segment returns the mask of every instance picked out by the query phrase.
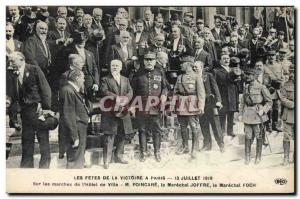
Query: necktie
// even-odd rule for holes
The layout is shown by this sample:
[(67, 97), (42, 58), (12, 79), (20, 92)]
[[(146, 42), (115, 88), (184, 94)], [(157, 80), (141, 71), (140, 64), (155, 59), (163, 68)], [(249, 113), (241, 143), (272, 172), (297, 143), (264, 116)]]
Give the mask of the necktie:
[(23, 82), (23, 74), (21, 71), (18, 76), (19, 85), (22, 86)]
[(65, 39), (64, 38), (64, 31), (60, 31), (60, 34), (61, 38)]
[(125, 60), (129, 59), (128, 58), (128, 55), (127, 46), (123, 46), (122, 49), (124, 56)]

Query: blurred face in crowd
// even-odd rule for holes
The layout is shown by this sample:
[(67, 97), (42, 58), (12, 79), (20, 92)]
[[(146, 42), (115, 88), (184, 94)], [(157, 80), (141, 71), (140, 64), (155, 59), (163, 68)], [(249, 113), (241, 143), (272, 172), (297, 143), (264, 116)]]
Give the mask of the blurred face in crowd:
[(118, 13), (122, 16), (125, 17), (127, 12), (125, 9), (126, 8), (118, 8), (117, 13)]
[(128, 21), (126, 19), (122, 18), (119, 23), (119, 30), (121, 31), (125, 31), (127, 29), (128, 25)]
[(284, 35), (278, 35), (278, 39), (280, 40), (284, 40)]
[(234, 31), (234, 32), (238, 30), (239, 27), (238, 24), (234, 24), (236, 25), (232, 26), (232, 31)]
[(259, 35), (262, 35), (263, 31), (263, 27), (261, 26), (258, 27), (259, 31)]
[(125, 31), (122, 31), (120, 34), (120, 38), (121, 42), (123, 45), (127, 45), (130, 39), (130, 36), (129, 32)]
[(164, 65), (166, 65), (168, 62), (168, 55), (167, 54), (163, 52), (159, 52), (158, 54), (157, 52), (157, 61)]
[(162, 47), (165, 41), (164, 37), (156, 37), (155, 39), (155, 43), (157, 47)]
[(198, 74), (202, 74), (203, 67), (203, 65), (204, 67), (203, 62), (199, 61), (195, 61), (197, 62), (194, 62), (193, 66), (193, 70)]
[(67, 8), (65, 7), (59, 7), (57, 13), (58, 13), (58, 17), (59, 16), (66, 19), (67, 17)]
[(230, 54), (228, 46), (224, 46), (223, 48), (222, 46), (221, 53), (222, 54)]
[(76, 17), (83, 17), (84, 15), (84, 11), (82, 9), (78, 9), (76, 12)]
[(98, 22), (102, 20), (102, 17), (103, 13), (102, 9), (99, 8), (95, 8), (93, 11), (93, 16), (94, 20)]
[(255, 68), (261, 71), (265, 70), (264, 69), (264, 65), (262, 61), (257, 61), (255, 65)]
[(17, 6), (9, 6), (8, 9), (9, 15), (13, 17), (19, 16), (19, 10)]
[(153, 70), (156, 63), (156, 59), (150, 58), (144, 58), (144, 65), (146, 70)]
[(247, 82), (251, 82), (255, 80), (256, 78), (256, 74), (245, 72), (244, 75), (244, 80)]
[(151, 10), (146, 10), (144, 13), (144, 18), (146, 21), (150, 21), (151, 19), (152, 14)]
[(276, 54), (272, 55), (268, 55), (267, 58), (269, 63), (273, 63), (274, 60), (275, 62), (276, 58)]
[(286, 7), (280, 7), (281, 14), (285, 14), (286, 12)]
[(58, 30), (63, 31), (66, 29), (67, 22), (66, 21), (64, 18), (58, 18), (57, 21), (56, 25)]
[(199, 31), (203, 31), (204, 27), (204, 23), (200, 22), (197, 22), (196, 25), (197, 30)]
[(187, 15), (185, 16), (184, 17), (184, 21), (188, 23), (192, 21), (193, 19), (191, 16)]
[(226, 54), (221, 56), (221, 60), (220, 61), (221, 65), (225, 66), (229, 66), (230, 62), (230, 56)]
[(222, 24), (220, 18), (216, 18), (215, 21), (215, 27), (220, 28)]
[(253, 31), (253, 38), (256, 39), (258, 38), (259, 34), (259, 29), (255, 28)]
[(180, 29), (177, 27), (173, 27), (172, 30), (172, 35), (174, 39), (176, 39), (180, 37)]
[(120, 73), (122, 69), (122, 62), (119, 60), (112, 60), (111, 62), (110, 69), (112, 74), (120, 74)]
[(8, 57), (8, 60), (9, 66), (15, 69), (18, 69), (25, 65), (25, 59), (22, 55), (21, 57), (18, 53), (12, 53), (11, 56)]
[(76, 56), (76, 58), (74, 58), (72, 62), (72, 66), (79, 70), (83, 70), (82, 69), (84, 65), (84, 62), (80, 56)]
[(36, 31), (37, 35), (42, 39), (46, 39), (48, 30), (48, 28), (47, 24), (43, 22), (39, 22), (38, 24), (37, 22)]
[(84, 76), (84, 73), (82, 72), (80, 72), (80, 77), (79, 75), (76, 79), (76, 82), (80, 89), (81, 88), (84, 86), (85, 79)]
[(115, 24), (119, 25), (121, 19), (123, 19), (123, 16), (121, 14), (117, 14), (115, 17)]
[(87, 14), (85, 16), (84, 14), (83, 20), (83, 24), (87, 27), (91, 27), (92, 23), (92, 19), (91, 15)]
[(198, 39), (197, 37), (194, 43), (195, 49), (202, 49), (204, 44), (204, 40), (202, 38), (198, 37)]
[(157, 20), (155, 22), (155, 27), (158, 28), (162, 28), (163, 26), (163, 18), (157, 18)]
[(250, 26), (249, 28), (249, 24), (244, 24), (245, 31), (248, 32), (249, 32)]
[(205, 40), (209, 40), (210, 38), (210, 31), (209, 30), (204, 28), (203, 36)]
[(238, 44), (238, 37), (231, 37), (230, 41), (232, 46), (236, 47)]
[(284, 60), (286, 54), (284, 53), (279, 52), (278, 58), (280, 61)]
[(240, 35), (245, 35), (246, 33), (246, 31), (244, 27), (240, 27), (239, 32)]
[(143, 22), (137, 22), (136, 27), (136, 31), (139, 32), (143, 32), (144, 28), (144, 26)]
[(9, 25), (6, 25), (6, 39), (8, 40), (12, 38), (14, 33), (14, 29), (12, 25), (11, 24), (7, 24)]

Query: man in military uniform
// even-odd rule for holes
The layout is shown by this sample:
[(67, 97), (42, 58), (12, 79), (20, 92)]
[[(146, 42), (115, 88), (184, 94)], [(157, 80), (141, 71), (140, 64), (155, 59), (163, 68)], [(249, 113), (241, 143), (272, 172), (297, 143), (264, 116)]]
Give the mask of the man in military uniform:
[(182, 142), (182, 146), (176, 151), (176, 154), (180, 154), (189, 153), (188, 141), (189, 135), (188, 129), (188, 125), (190, 126), (192, 133), (192, 149), (191, 158), (196, 158), (196, 151), (199, 145), (198, 140), (198, 136), (200, 129), (199, 119), (199, 115), (202, 115), (204, 113), (205, 97), (205, 91), (203, 83), (202, 76), (196, 75), (193, 69), (193, 65), (194, 59), (191, 57), (184, 57), (181, 66), (181, 70), (184, 74), (178, 76), (176, 84), (174, 88), (174, 94), (178, 99), (178, 106), (176, 106), (176, 111), (180, 125), (181, 129)]
[(264, 124), (262, 124), (268, 120), (267, 112), (272, 108), (272, 99), (270, 95), (269, 90), (262, 84), (257, 81), (258, 70), (250, 68), (244, 71), (244, 76), (246, 84), (244, 88), (244, 94), (242, 99), (241, 104), (242, 121), (244, 122), (245, 142), (245, 164), (249, 164), (251, 155), (251, 147), (252, 139), (256, 138), (256, 155), (255, 164), (258, 164), (261, 160), (262, 148), (262, 144), (263, 140), (262, 137), (262, 133), (264, 129)]
[(283, 140), (284, 156), (283, 165), (287, 166), (289, 162), (289, 158), (290, 142), (292, 140), (294, 140), (294, 136), (295, 128), (294, 124), (295, 124), (294, 120), (294, 116), (295, 108), (294, 110), (295, 104), (294, 99), (294, 95), (295, 87), (294, 89), (295, 84), (294, 79), (294, 67), (291, 67), (290, 70), (289, 80), (285, 83), (283, 87), (279, 93), (279, 97), (283, 106), (282, 115), (283, 125), (283, 129), (284, 135)]
[(211, 150), (212, 146), (212, 143), (210, 131), (210, 125), (211, 125), (214, 136), (217, 143), (219, 147), (221, 152), (224, 152), (224, 147), (223, 136), (218, 112), (218, 108), (222, 108), (221, 97), (218, 86), (214, 77), (213, 74), (210, 73), (204, 70), (201, 75), (201, 72), (204, 66), (203, 62), (197, 61), (194, 64), (194, 69), (199, 75), (200, 77), (202, 74), (202, 77), (205, 89), (206, 97), (205, 102), (204, 113), (200, 118), (200, 124), (202, 132), (204, 139), (204, 143), (202, 148), (201, 151), (207, 151)]
[(155, 67), (156, 61), (156, 56), (154, 52), (149, 52), (144, 55), (144, 67), (139, 70), (133, 78), (131, 83), (133, 90), (134, 96), (132, 104), (133, 106), (137, 101), (134, 100), (141, 100), (143, 106), (139, 108), (136, 114), (136, 117), (139, 128), (140, 159), (141, 163), (145, 161), (145, 154), (147, 150), (147, 140), (146, 138), (147, 132), (151, 131), (153, 140), (155, 158), (157, 162), (161, 162), (160, 149), (161, 135), (162, 131), (160, 123), (160, 115), (159, 104), (165, 103), (167, 98), (167, 85), (165, 77), (162, 71)]
[(269, 51), (268, 54), (265, 69), (266, 78), (268, 78), (268, 84), (267, 86), (271, 94), (273, 101), (272, 113), (270, 113), (270, 119), (269, 126), (272, 122), (272, 130), (276, 131), (281, 132), (282, 130), (279, 124), (279, 119), (280, 105), (281, 107), (280, 101), (278, 97), (278, 92), (275, 92), (280, 90), (284, 82), (284, 72), (283, 68), (276, 60), (276, 52), (274, 51)]

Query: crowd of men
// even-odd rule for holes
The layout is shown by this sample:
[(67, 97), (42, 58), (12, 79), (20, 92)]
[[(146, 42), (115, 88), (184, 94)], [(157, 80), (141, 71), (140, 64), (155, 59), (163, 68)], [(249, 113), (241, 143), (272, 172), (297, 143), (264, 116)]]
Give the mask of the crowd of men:
[[(59, 157), (63, 158), (67, 154), (67, 168), (83, 168), (88, 129), (88, 123), (97, 103), (103, 98), (110, 97), (104, 104), (108, 107), (117, 104), (119, 109), (110, 111), (101, 110), (101, 132), (104, 136), (103, 153), (104, 168), (108, 169), (112, 158), (116, 163), (129, 164), (123, 157), (125, 141), (134, 131), (133, 125), (137, 126), (139, 139), (140, 161), (144, 162), (149, 155), (147, 143), (152, 136), (155, 161), (161, 162), (160, 146), (163, 133), (161, 119), (168, 111), (168, 105), (162, 110), (159, 105), (174, 102), (176, 108), (168, 113), (176, 114), (180, 129), (182, 144), (176, 151), (177, 155), (190, 153), (189, 141), (189, 128), (192, 135), (191, 159), (196, 158), (197, 151), (208, 151), (212, 149), (211, 129), (222, 154), (225, 150), (224, 135), (235, 137), (234, 127), (234, 116), (237, 111), (245, 127), (245, 163), (250, 164), (251, 145), (256, 137), (256, 165), (261, 161), (262, 145), (267, 145), (266, 132), (283, 131), (284, 165), (289, 163), (290, 142), (294, 134), (294, 26), (290, 8), (282, 7), (275, 10), (271, 28), (265, 32), (258, 20), (252, 24), (239, 24), (235, 18), (218, 15), (214, 15), (214, 27), (207, 27), (203, 19), (196, 19), (192, 12), (184, 12), (182, 22), (178, 14), (172, 14), (169, 21), (165, 21), (161, 13), (154, 16), (150, 8), (145, 9), (143, 19), (130, 19), (126, 9), (119, 7), (114, 17), (104, 13), (101, 8), (95, 7), (90, 14), (80, 7), (58, 7), (55, 15), (50, 15), (47, 7), (27, 7), (9, 6), (6, 28), (7, 84), (7, 111), (10, 116), (10, 126), (22, 129), (22, 153), (21, 168), (33, 168), (34, 140), (36, 135), (38, 139), (41, 153), (40, 168), (49, 168), (51, 157), (49, 143), (49, 129), (55, 128), (59, 122)], [(133, 102), (137, 97), (141, 98), (142, 109), (138, 109)], [(199, 148), (199, 135), (201, 131), (204, 138), (203, 147)], [(48, 122), (47, 127), (41, 126), (41, 121)], [(127, 100), (123, 101), (125, 95)]]

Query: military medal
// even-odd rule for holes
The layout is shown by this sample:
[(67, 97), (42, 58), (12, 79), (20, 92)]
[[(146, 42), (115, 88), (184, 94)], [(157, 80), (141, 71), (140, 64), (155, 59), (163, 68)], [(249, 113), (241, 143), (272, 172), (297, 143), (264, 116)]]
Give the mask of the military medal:
[(158, 89), (158, 85), (157, 84), (153, 84), (153, 88), (156, 89)]

